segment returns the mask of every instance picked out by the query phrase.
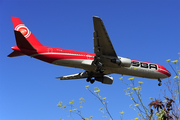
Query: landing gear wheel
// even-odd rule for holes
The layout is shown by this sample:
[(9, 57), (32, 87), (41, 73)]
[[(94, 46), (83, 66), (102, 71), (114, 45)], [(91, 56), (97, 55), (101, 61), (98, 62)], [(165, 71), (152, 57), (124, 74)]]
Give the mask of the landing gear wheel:
[(89, 82), (92, 84), (96, 81), (93, 79)]
[(90, 77), (89, 76), (86, 80), (86, 81), (91, 83), (92, 84), (96, 81)]
[(87, 82), (91, 81), (91, 78), (89, 76), (86, 80)]
[(159, 79), (158, 78), (159, 84), (158, 82), (158, 86), (161, 86), (163, 84), (160, 82), (163, 82)]
[(158, 86), (161, 86), (162, 84), (163, 83), (158, 83)]

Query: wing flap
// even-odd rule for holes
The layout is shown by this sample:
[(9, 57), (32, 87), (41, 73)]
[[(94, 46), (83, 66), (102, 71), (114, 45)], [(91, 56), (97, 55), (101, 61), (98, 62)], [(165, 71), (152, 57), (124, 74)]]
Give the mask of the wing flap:
[(65, 80), (78, 79), (87, 78), (89, 76), (85, 73), (87, 72), (83, 72), (75, 74), (59, 77), (56, 77), (56, 78), (61, 80)]
[(86, 60), (82, 61), (83, 66), (84, 65), (88, 65), (88, 66), (92, 65), (92, 60)]

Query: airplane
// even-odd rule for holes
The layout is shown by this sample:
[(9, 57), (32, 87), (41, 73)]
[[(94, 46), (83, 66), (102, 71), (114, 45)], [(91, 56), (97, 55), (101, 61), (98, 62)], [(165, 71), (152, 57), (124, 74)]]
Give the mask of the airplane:
[(161, 86), (162, 79), (170, 77), (171, 73), (167, 69), (161, 65), (153, 63), (140, 61), (122, 57), (118, 56), (115, 51), (110, 39), (103, 22), (102, 19), (96, 16), (93, 16), (94, 30), (93, 36), (94, 44), (94, 53), (90, 53), (71, 50), (46, 46), (42, 45), (20, 19), (16, 17), (11, 17), (13, 24), (14, 28), (14, 32), (17, 46), (12, 47), (13, 52), (7, 56), (10, 57), (14, 57), (26, 55), (55, 65), (70, 67), (83, 69), (84, 71), (79, 73), (65, 76), (57, 77), (55, 78), (62, 80), (80, 79), (85, 78), (87, 82), (93, 83), (96, 81), (106, 84), (113, 84), (113, 77), (107, 75), (112, 74), (117, 74), (133, 76), (152, 79), (156, 79), (159, 81), (158, 85)]

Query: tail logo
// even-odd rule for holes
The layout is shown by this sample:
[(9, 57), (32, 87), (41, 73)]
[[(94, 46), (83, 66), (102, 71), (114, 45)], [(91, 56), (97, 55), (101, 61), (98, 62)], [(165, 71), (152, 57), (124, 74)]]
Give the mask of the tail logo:
[(31, 33), (29, 29), (23, 24), (20, 24), (16, 26), (15, 29), (16, 31), (20, 31), (24, 36), (26, 38), (28, 38), (29, 37)]

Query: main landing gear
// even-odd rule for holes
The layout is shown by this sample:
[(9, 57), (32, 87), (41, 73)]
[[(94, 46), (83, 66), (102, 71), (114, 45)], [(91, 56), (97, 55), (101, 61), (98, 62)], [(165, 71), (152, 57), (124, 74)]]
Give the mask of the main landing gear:
[(92, 84), (96, 81), (90, 77), (89, 76), (86, 80), (86, 81), (91, 83)]
[(96, 72), (103, 73), (104, 71), (103, 67), (103, 63), (102, 62), (98, 62), (95, 64), (96, 68)]
[(100, 59), (100, 57), (96, 56), (95, 56), (93, 64), (95, 65), (93, 66), (97, 66), (96, 67), (95, 71), (101, 73), (105, 72), (104, 71), (103, 67), (103, 63)]
[(159, 84), (158, 82), (158, 86), (161, 86), (162, 85), (161, 81), (162, 82), (160, 78), (158, 78)]

